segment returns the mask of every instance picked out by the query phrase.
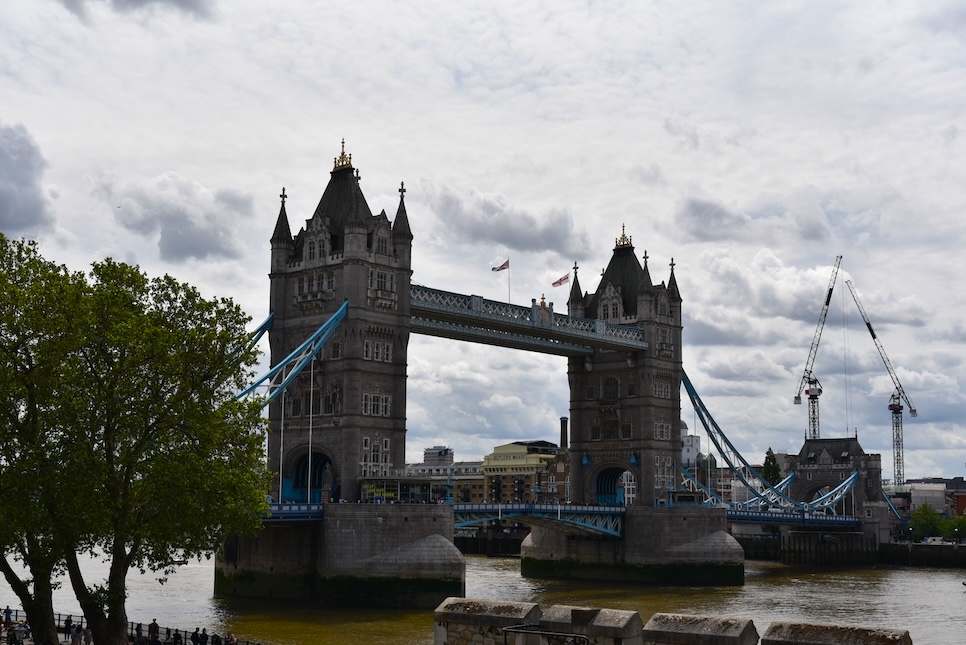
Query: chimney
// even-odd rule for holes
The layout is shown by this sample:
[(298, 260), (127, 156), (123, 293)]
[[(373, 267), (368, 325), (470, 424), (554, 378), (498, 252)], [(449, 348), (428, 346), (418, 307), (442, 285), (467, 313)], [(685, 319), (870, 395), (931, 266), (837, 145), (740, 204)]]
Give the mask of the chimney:
[(559, 449), (562, 451), (567, 450), (568, 446), (568, 417), (560, 417), (560, 438)]

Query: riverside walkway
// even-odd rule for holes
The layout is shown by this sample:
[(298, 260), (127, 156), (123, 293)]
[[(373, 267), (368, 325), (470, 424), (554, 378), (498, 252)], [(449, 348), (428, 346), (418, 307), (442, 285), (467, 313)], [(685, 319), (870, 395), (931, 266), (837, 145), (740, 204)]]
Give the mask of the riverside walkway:
[[(17, 643), (24, 645), (36, 645), (29, 632), (24, 629), (16, 629), (18, 625), (25, 625), (26, 615), (21, 609), (11, 610), (10, 624), (4, 626), (1, 642), (8, 642), (8, 634), (11, 627), (15, 628)], [(177, 632), (181, 637), (183, 645), (191, 645), (191, 636), (195, 629), (202, 629), (201, 625), (190, 628), (159, 626), (160, 642), (166, 645), (171, 645), (174, 636)], [(128, 625), (128, 637), (130, 643), (137, 643), (137, 627), (141, 625), (145, 643), (149, 643), (148, 634), (148, 623), (131, 621)], [(70, 645), (70, 638), (65, 638), (63, 627), (65, 619), (69, 617), (73, 620), (74, 614), (67, 614), (55, 613), (54, 618), (58, 628), (58, 645)], [(232, 643), (236, 645), (261, 645), (261, 642), (238, 639), (229, 642), (229, 631), (225, 635), (218, 634), (223, 644)], [(213, 638), (217, 632), (209, 631), (207, 645), (213, 645)], [(90, 641), (93, 645), (97, 645), (96, 637)], [(82, 636), (81, 643), (87, 643)], [(86, 622), (81, 623), (86, 626)]]

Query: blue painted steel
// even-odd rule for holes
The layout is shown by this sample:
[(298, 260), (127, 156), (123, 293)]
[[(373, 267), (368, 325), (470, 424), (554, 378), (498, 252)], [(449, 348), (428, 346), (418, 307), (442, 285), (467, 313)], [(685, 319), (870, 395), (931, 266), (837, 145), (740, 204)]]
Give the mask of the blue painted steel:
[(681, 473), (684, 478), (689, 481), (705, 494), (705, 499), (701, 504), (705, 506), (712, 506), (725, 507), (730, 504), (726, 500), (697, 479), (688, 469), (681, 467)]
[[(347, 298), (336, 312), (315, 332), (310, 336), (289, 355), (235, 397), (240, 399), (254, 391), (258, 387), (267, 383), (270, 391), (265, 401), (266, 405), (270, 402), (294, 380), (311, 362), (347, 314), (349, 303)], [(277, 384), (274, 380), (278, 375), (282, 380)], [(284, 369), (291, 367), (287, 374)]]
[[(755, 505), (759, 507), (765, 505), (796, 509), (804, 509), (802, 503), (792, 499), (784, 492), (777, 489), (769, 484), (744, 458), (737, 450), (714, 420), (701, 400), (686, 374), (682, 370), (682, 380), (696, 413), (709, 436), (733, 473), (745, 487), (756, 495)], [(745, 473), (749, 473), (750, 477), (746, 477)]]
[[(511, 519), (525, 523), (538, 523), (549, 520), (578, 528), (584, 531), (621, 537), (626, 509), (622, 506), (569, 505), (516, 503), (512, 504), (483, 504), (459, 503), (454, 505), (455, 529), (484, 525), (506, 519)], [(856, 528), (861, 526), (860, 518), (852, 516), (838, 516), (824, 513), (801, 510), (750, 511), (730, 508), (727, 512), (727, 520), (731, 522), (776, 525), (794, 525), (835, 528)]]
[(271, 328), (274, 321), (274, 311), (268, 315), (268, 317), (251, 333), (248, 348), (250, 349), (255, 346), (266, 332)]
[(780, 510), (768, 511), (753, 511), (732, 509), (727, 512), (727, 520), (731, 522), (771, 525), (796, 525), (835, 528), (857, 528), (861, 526), (861, 519), (853, 516), (839, 516), (816, 512)]
[(271, 503), (269, 514), (263, 519), (263, 523), (317, 520), (324, 518), (324, 504), (292, 503)]
[(623, 520), (626, 509), (622, 506), (594, 506), (590, 505), (522, 503), (502, 504), (491, 503), (483, 504), (459, 503), (454, 505), (455, 528), (464, 528), (470, 526), (487, 524), (504, 519), (514, 519), (527, 523), (527, 519), (543, 521), (549, 520), (573, 526), (583, 531), (620, 537), (623, 531)]
[(892, 501), (888, 494), (882, 489), (882, 495), (888, 505), (890, 511), (896, 519), (902, 521), (906, 521)]

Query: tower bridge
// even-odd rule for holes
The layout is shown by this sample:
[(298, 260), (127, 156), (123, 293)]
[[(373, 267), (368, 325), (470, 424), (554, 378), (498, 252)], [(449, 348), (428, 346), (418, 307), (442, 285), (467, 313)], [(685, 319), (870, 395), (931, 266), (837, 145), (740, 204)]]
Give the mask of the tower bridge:
[[(236, 548), (235, 560), (264, 575), (250, 589), (278, 580), (279, 568), (295, 572), (324, 566), (323, 579), (351, 565), (371, 577), (373, 562), (401, 562), (405, 555), (386, 550), (400, 536), (410, 537), (415, 560), (405, 576), (423, 577), (431, 567), (422, 557), (424, 541), (443, 534), (452, 544), (453, 508), (411, 510), (336, 504), (317, 520), (321, 502), (340, 499), (357, 500), (364, 480), (388, 476), (405, 465), (408, 345), (412, 332), (567, 357), (571, 431), (560, 448), (569, 455), (571, 497), (578, 505), (624, 499), (621, 509), (568, 512), (568, 519), (541, 508), (520, 509), (534, 526), (524, 545), (523, 564), (544, 575), (580, 575), (617, 566), (620, 576), (647, 581), (740, 584), (743, 578), (743, 551), (726, 530), (726, 511), (720, 508), (670, 507), (681, 455), (682, 303), (672, 260), (666, 280), (653, 281), (645, 254), (639, 260), (631, 238), (622, 230), (595, 292), (583, 291), (575, 267), (564, 314), (542, 298), (525, 307), (411, 284), (413, 236), (402, 183), (394, 218), (372, 213), (360, 188), (359, 175), (343, 145), (317, 207), (293, 236), (283, 190), (271, 242), (268, 336), (270, 350), (268, 464), (278, 475), (271, 492), (277, 501), (300, 508), (302, 522), (287, 523), (280, 512), (271, 525), (271, 537)], [(622, 536), (605, 554), (599, 542), (575, 539), (550, 527), (554, 522)], [(464, 521), (485, 521), (489, 510), (477, 508), (475, 520), (466, 508), (456, 511)], [(378, 524), (394, 530), (380, 543), (371, 533)], [(305, 562), (297, 567), (287, 560), (301, 552)], [(278, 554), (265, 564), (264, 548)]]

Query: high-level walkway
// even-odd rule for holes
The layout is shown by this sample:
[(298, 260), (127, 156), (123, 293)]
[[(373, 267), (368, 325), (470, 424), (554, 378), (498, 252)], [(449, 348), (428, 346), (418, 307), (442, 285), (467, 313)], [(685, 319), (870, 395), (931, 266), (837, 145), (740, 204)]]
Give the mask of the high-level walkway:
[(534, 299), (529, 307), (484, 299), (480, 296), (459, 294), (413, 285), (411, 289), (412, 330), (417, 332), (441, 337), (564, 356), (591, 356), (595, 348), (610, 350), (636, 351), (648, 349), (643, 331), (634, 327), (611, 324), (601, 321), (553, 313), (552, 306)]

